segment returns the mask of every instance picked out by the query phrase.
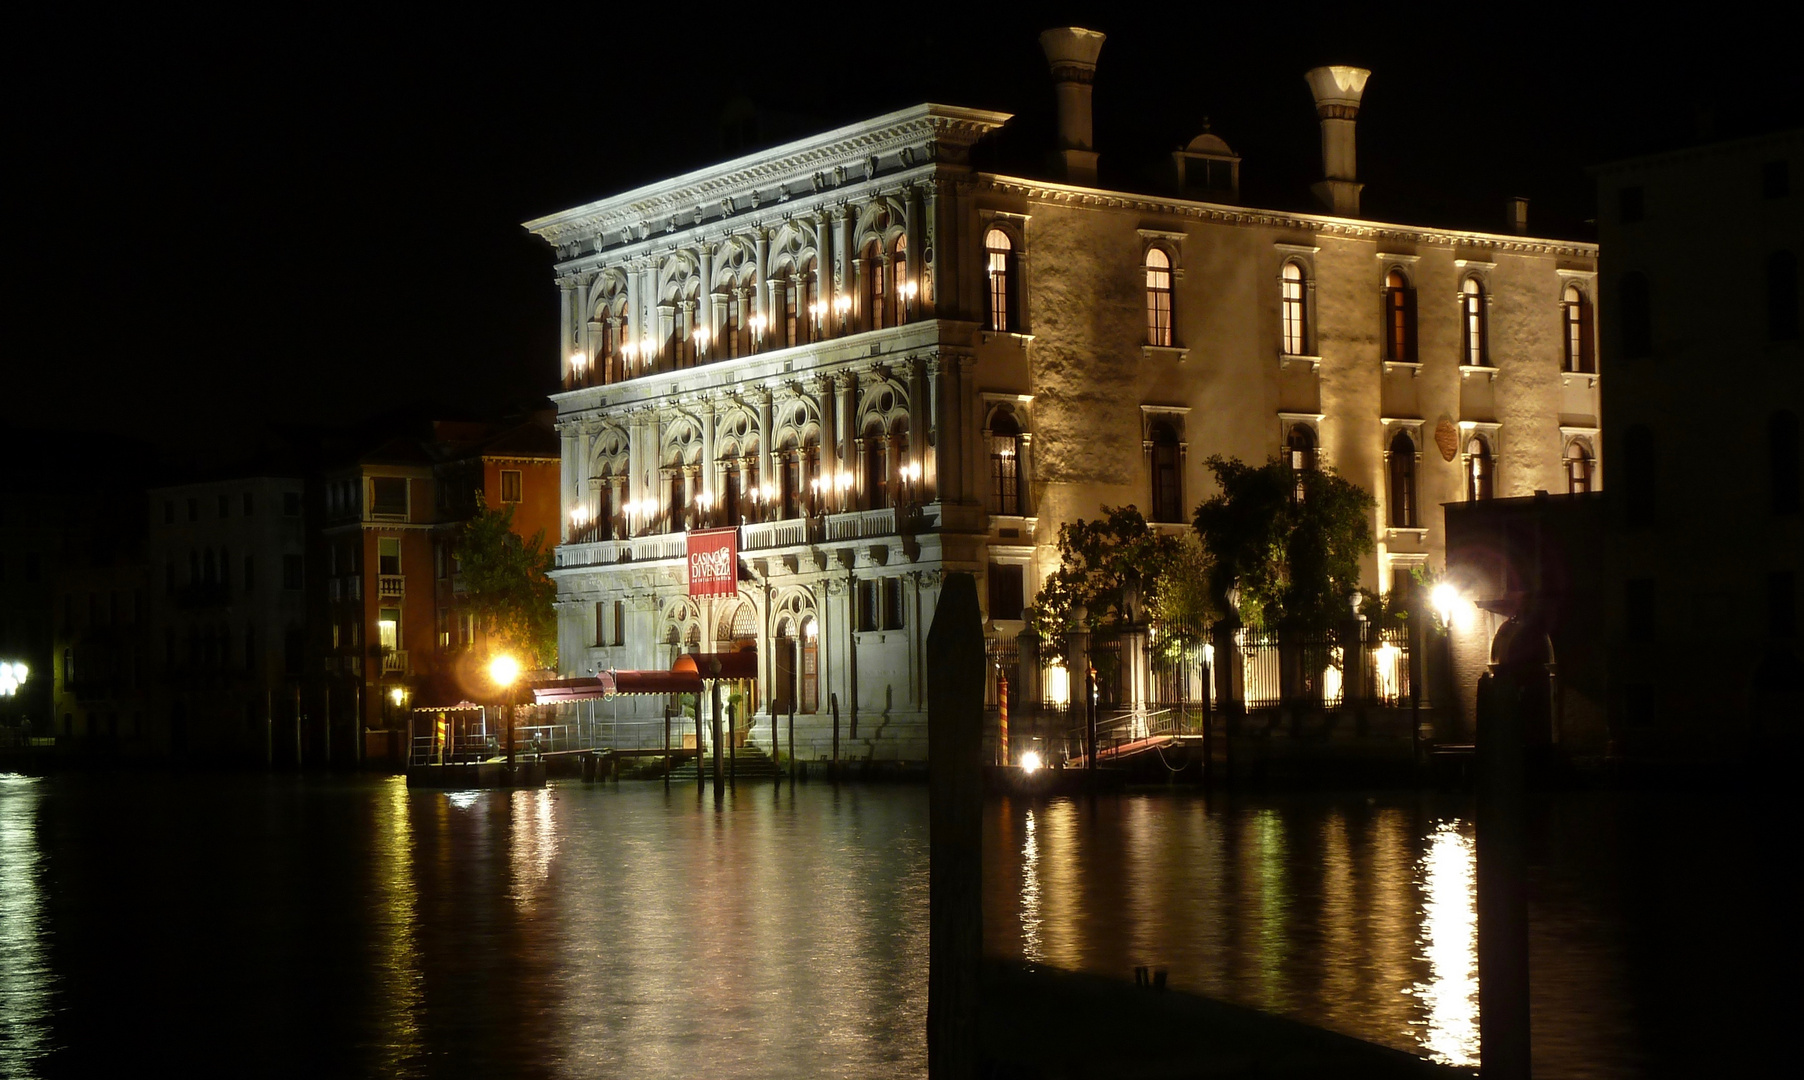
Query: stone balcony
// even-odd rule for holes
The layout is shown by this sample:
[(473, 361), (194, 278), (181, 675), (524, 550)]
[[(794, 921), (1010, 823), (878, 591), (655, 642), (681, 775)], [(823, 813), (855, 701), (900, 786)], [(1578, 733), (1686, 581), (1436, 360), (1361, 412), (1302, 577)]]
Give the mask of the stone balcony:
[[(932, 530), (939, 522), (938, 504), (924, 506), (890, 507), (744, 524), (739, 530), (739, 550), (742, 554), (765, 553), (810, 545), (867, 540)], [(677, 532), (562, 545), (556, 549), (556, 566), (561, 569), (679, 559), (687, 557), (686, 533)]]

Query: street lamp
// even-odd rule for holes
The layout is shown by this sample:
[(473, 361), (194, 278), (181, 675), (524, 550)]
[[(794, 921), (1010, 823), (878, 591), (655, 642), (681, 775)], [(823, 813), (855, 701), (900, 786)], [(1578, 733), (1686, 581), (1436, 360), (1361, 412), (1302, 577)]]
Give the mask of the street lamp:
[(1460, 598), (1458, 590), (1450, 583), (1444, 581), (1435, 585), (1431, 591), (1430, 598), (1431, 605), (1439, 616), (1444, 631), (1450, 629), (1452, 616)]
[(24, 663), (0, 662), (0, 697), (8, 697), (16, 695), (26, 680), (29, 673), (28, 666)]
[(502, 696), (501, 706), (505, 730), (506, 752), (506, 770), (511, 781), (514, 765), (513, 713), (510, 698), (510, 691), (520, 672), (519, 662), (510, 655), (502, 654), (493, 658), (489, 666), (489, 674)]

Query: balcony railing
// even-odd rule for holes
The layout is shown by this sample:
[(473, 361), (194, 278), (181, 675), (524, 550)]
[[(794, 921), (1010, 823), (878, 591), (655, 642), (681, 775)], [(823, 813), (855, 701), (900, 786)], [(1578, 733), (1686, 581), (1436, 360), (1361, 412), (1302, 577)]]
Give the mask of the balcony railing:
[(380, 574), (379, 579), (379, 597), (384, 599), (393, 598), (401, 598), (404, 594), (404, 575), (392, 574)]
[(408, 670), (407, 660), (408, 654), (406, 650), (391, 650), (383, 653), (382, 658), (382, 670), (384, 674), (396, 673), (401, 674), (406, 674)]
[(830, 515), (826, 519), (826, 539), (830, 541), (843, 540), (853, 540), (894, 535), (897, 531), (897, 515), (894, 507), (884, 507), (877, 509)]
[(808, 542), (808, 518), (792, 518), (773, 521), (747, 524), (741, 527), (740, 546), (741, 551), (752, 551), (804, 544)]

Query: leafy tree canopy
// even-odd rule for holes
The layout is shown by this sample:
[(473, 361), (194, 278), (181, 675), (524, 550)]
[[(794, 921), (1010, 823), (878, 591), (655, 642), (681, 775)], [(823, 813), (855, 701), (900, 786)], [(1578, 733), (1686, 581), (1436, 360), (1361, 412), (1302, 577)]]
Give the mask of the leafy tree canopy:
[(1061, 559), (1059, 568), (1049, 576), (1034, 601), (1033, 628), (1045, 638), (1056, 639), (1073, 629), (1073, 609), (1083, 606), (1093, 628), (1117, 628), (1130, 617), (1137, 618), (1180, 618), (1201, 622), (1207, 619), (1206, 600), (1194, 585), (1203, 579), (1205, 567), (1201, 548), (1181, 538), (1162, 534), (1150, 526), (1135, 506), (1103, 507), (1104, 518), (1067, 523), (1061, 527), (1058, 544)]
[(1258, 627), (1293, 626), (1325, 629), (1345, 619), (1350, 612), (1349, 598), (1358, 590), (1361, 559), (1375, 548), (1370, 518), (1376, 503), (1370, 493), (1326, 468), (1294, 472), (1284, 459), (1275, 457), (1258, 466), (1215, 455), (1206, 461), (1221, 490), (1196, 510), (1194, 524), (1211, 564), (1211, 593), (1225, 607), (1231, 590), (1238, 590), (1236, 609), (1243, 623)]
[(554, 606), (555, 586), (546, 575), (552, 564), (552, 554), (544, 548), (544, 530), (524, 539), (512, 529), (513, 505), (499, 511), (489, 508), (478, 493), (477, 514), (460, 526), (453, 543), (465, 594), (463, 600), (496, 651), (512, 651), (521, 657), (523, 667), (555, 668), (557, 659), (557, 633)]

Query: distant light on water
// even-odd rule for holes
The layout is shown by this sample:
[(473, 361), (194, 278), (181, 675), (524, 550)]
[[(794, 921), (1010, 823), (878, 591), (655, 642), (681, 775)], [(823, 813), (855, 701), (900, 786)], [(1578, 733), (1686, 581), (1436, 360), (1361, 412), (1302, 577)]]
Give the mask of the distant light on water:
[(1042, 915), (1041, 904), (1041, 887), (1039, 875), (1039, 852), (1035, 811), (1029, 808), (1025, 818), (1025, 838), (1022, 850), (1023, 871), (1021, 900), (1022, 946), (1022, 957), (1029, 962), (1040, 962), (1045, 959), (1041, 932)]
[[(1024, 772), (1029, 773), (1037, 771), (1042, 765), (1041, 757), (1037, 752), (1031, 750), (1024, 753), (1020, 761), (1020, 766)], [(1029, 820), (1031, 824), (1031, 812), (1030, 812)]]
[(1433, 1060), (1449, 1065), (1472, 1066), (1479, 1062), (1475, 863), (1474, 841), (1462, 832), (1462, 822), (1448, 821), (1438, 825), (1417, 865), (1424, 898), (1420, 943), (1430, 967), (1429, 982), (1415, 984), (1409, 992), (1421, 1000), (1428, 1016), (1418, 1039)]
[(42, 920), (42, 905), (39, 880), (41, 858), (37, 838), (37, 780), (12, 774), (0, 774), (0, 1076), (31, 1076), (36, 1072), (32, 1063), (48, 1050), (49, 1020), (52, 1006), (51, 961), (41, 943), (47, 935)]

